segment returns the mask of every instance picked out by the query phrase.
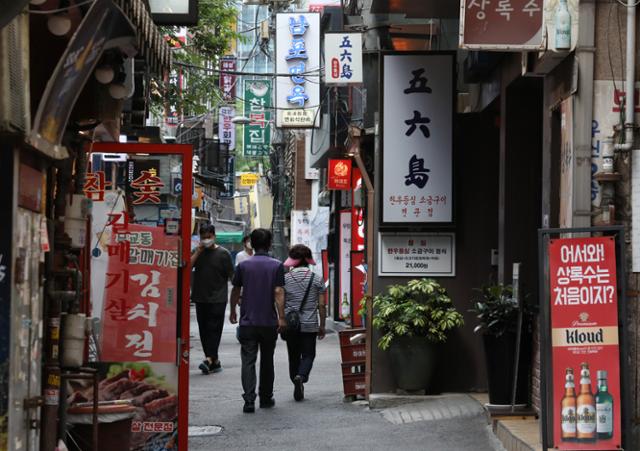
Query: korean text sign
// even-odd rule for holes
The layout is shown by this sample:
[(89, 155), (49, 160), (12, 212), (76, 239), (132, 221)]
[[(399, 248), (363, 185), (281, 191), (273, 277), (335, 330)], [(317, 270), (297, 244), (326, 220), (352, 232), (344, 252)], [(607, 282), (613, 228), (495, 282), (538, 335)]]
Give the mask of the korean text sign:
[(543, 45), (543, 0), (461, 0), (460, 43), (460, 48), (479, 49), (496, 49), (518, 51), (525, 49), (541, 49)]
[[(550, 309), (552, 353), (553, 415), (554, 445), (560, 449), (610, 450), (619, 448), (621, 443), (621, 413), (617, 283), (615, 242), (613, 237), (595, 237), (593, 238), (552, 239), (549, 244)], [(572, 401), (573, 396), (577, 397), (577, 401)]]
[(105, 282), (105, 290), (103, 320), (102, 361), (127, 362), (144, 361), (157, 362), (175, 362), (176, 345), (175, 328), (178, 302), (177, 277), (179, 237), (165, 235), (162, 227), (156, 227), (133, 224), (128, 224), (125, 212), (113, 214), (111, 219), (113, 230), (111, 242), (108, 246), (109, 259)]
[(276, 78), (276, 104), (277, 108), (276, 123), (277, 127), (295, 127), (302, 128), (319, 127), (321, 117), (318, 113), (320, 101), (320, 15), (316, 13), (279, 13), (276, 18), (276, 70), (278, 74)]
[(378, 260), (378, 276), (412, 276), (449, 277), (455, 276), (455, 235), (451, 233), (379, 233)]
[(220, 107), (219, 112), (219, 131), (218, 131), (220, 142), (228, 144), (230, 150), (235, 150), (235, 125), (232, 121), (235, 114), (235, 107), (226, 106), (224, 107)]
[(271, 117), (272, 87), (271, 80), (245, 80), (244, 87), (244, 115), (250, 119), (250, 123), (244, 126), (244, 137), (243, 141), (245, 157), (260, 156), (269, 156), (271, 139), (271, 130), (270, 125)]
[(359, 33), (326, 33), (324, 36), (325, 80), (326, 85), (341, 85), (362, 83), (363, 79), (362, 58), (362, 35)]
[(235, 102), (236, 86), (236, 75), (228, 72), (236, 72), (236, 59), (233, 57), (224, 57), (220, 63), (221, 70), (220, 79), (220, 88), (222, 92), (223, 100), (226, 102)]
[(351, 189), (352, 167), (351, 160), (345, 159), (330, 159), (328, 165), (328, 189), (333, 190), (347, 190)]
[(452, 222), (452, 162), (453, 138), (454, 53), (406, 53), (402, 54), (384, 54), (382, 59), (383, 87), (383, 185), (381, 214), (383, 223)]

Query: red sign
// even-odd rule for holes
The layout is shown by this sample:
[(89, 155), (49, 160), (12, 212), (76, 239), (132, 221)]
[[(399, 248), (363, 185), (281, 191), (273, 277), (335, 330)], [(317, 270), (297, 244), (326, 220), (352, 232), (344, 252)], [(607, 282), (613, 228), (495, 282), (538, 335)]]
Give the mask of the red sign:
[(461, 48), (486, 49), (500, 49), (507, 50), (538, 49), (542, 48), (543, 10), (544, 0), (462, 0), (464, 9), (462, 28)]
[(364, 233), (365, 229), (364, 214), (363, 208), (354, 206), (356, 205), (355, 197), (361, 195), (361, 191), (356, 192), (357, 188), (362, 188), (362, 176), (359, 168), (354, 167), (352, 171), (352, 185), (354, 190), (352, 193), (352, 250), (363, 250), (365, 247), (365, 237)]
[(615, 243), (613, 237), (596, 237), (594, 238), (560, 239), (551, 240), (549, 246), (550, 300), (552, 346), (554, 445), (559, 449), (570, 450), (602, 450), (621, 449), (621, 411), (617, 289)]
[(225, 73), (225, 71), (234, 72), (236, 71), (236, 59), (233, 57), (224, 57), (221, 61), (220, 65), (221, 69), (220, 78), (220, 88), (222, 92), (224, 102), (235, 102), (236, 88), (235, 90), (236, 80), (236, 73)]
[(328, 189), (333, 190), (347, 190), (351, 189), (351, 174), (352, 164), (350, 159), (330, 159), (328, 165)]
[(129, 224), (125, 215), (116, 214), (111, 223), (114, 232), (108, 247), (109, 260), (105, 283), (105, 300), (103, 316), (102, 349), (102, 361), (129, 362), (143, 361), (156, 362), (175, 362), (176, 350), (176, 317), (179, 295), (176, 291), (179, 241), (178, 236), (165, 236), (163, 227), (158, 227)]
[(352, 327), (364, 327), (363, 317), (358, 314), (360, 307), (360, 302), (364, 296), (365, 292), (366, 275), (364, 251), (351, 251), (351, 282), (352, 304)]

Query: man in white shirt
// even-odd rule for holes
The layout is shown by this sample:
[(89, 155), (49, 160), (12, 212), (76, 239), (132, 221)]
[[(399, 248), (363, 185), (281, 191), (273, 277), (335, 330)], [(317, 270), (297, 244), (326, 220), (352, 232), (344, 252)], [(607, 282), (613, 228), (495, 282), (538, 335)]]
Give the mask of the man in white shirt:
[(245, 250), (239, 252), (236, 256), (235, 264), (238, 265), (242, 262), (252, 257), (254, 252), (251, 246), (250, 240), (250, 236), (247, 235), (243, 237), (242, 243)]

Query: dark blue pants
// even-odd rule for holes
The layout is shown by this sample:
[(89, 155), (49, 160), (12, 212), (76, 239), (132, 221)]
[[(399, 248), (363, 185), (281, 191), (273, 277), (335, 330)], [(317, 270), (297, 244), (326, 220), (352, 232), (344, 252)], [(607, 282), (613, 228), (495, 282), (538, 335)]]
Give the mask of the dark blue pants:
[(286, 339), (289, 361), (289, 367), (290, 379), (293, 380), (298, 375), (302, 377), (303, 382), (307, 382), (312, 368), (316, 353), (316, 345), (317, 333), (301, 332), (295, 333), (287, 333)]
[(256, 364), (258, 352), (260, 352), (259, 398), (267, 400), (273, 397), (274, 373), (274, 354), (277, 338), (277, 332), (276, 327), (240, 326), (238, 334), (241, 345), (241, 359), (242, 363), (241, 376), (242, 384), (244, 392), (243, 397), (247, 402), (254, 402), (256, 397)]

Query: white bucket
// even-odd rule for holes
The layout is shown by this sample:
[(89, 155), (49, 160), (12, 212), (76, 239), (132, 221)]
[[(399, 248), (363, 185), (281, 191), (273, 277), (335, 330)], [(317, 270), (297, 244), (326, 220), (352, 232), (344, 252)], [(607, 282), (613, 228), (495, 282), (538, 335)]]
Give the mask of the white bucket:
[(85, 344), (86, 318), (86, 314), (61, 314), (62, 324), (62, 348), (61, 365), (64, 367), (77, 367), (82, 366)]

